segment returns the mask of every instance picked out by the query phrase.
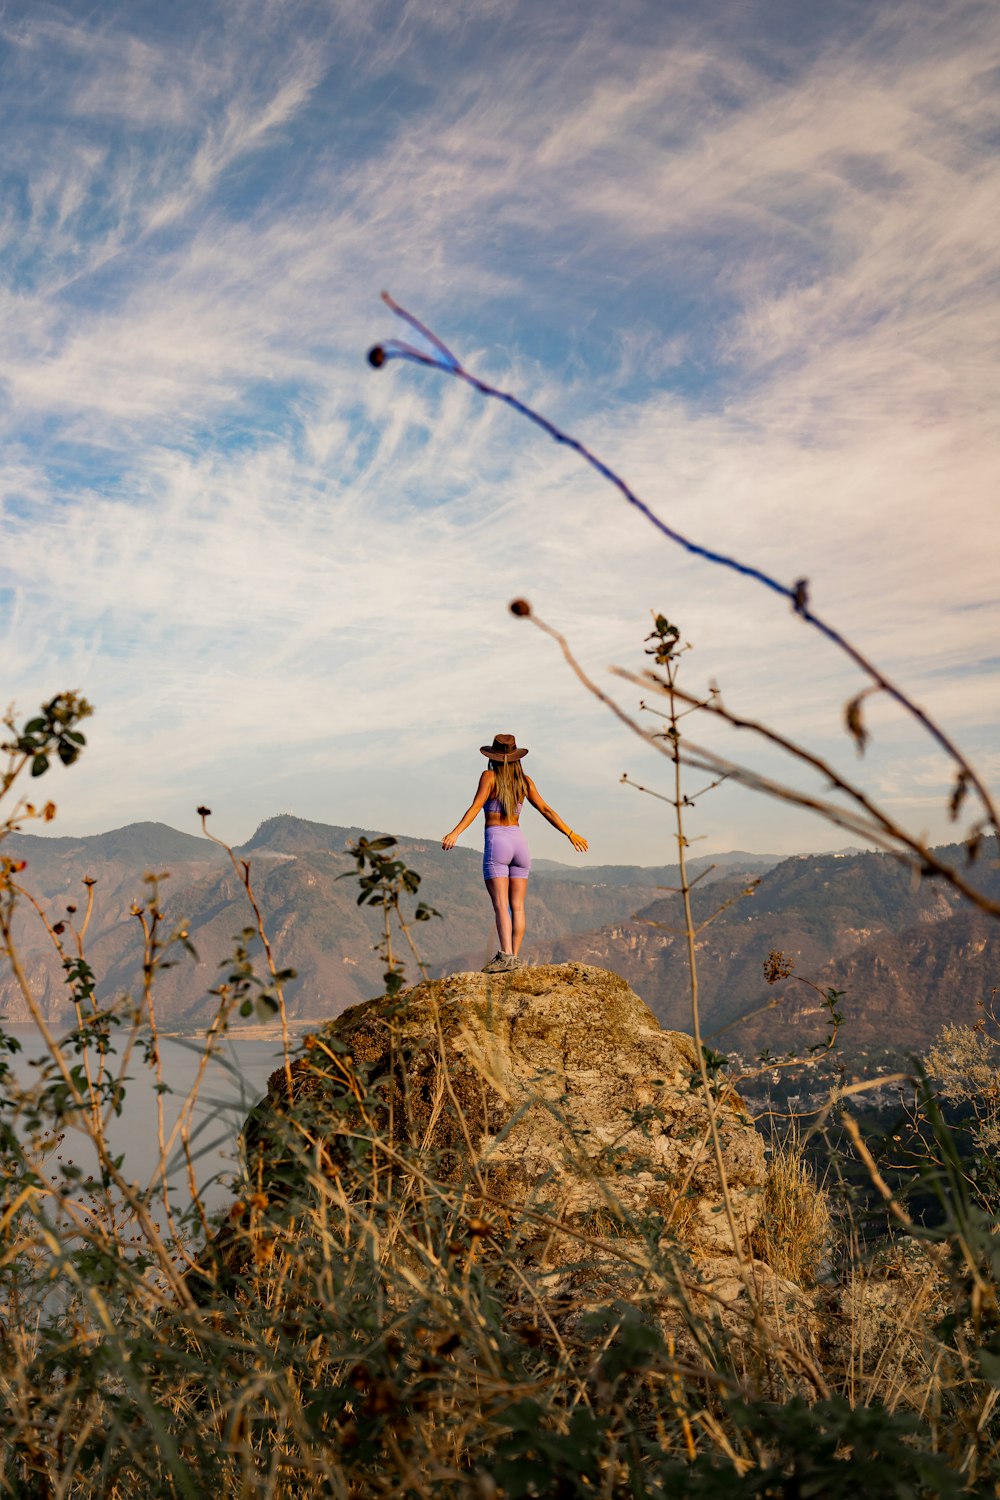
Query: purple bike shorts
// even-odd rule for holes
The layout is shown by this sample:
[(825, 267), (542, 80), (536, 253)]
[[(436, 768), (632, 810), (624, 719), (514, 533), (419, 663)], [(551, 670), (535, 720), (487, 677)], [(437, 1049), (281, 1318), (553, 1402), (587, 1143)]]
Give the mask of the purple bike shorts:
[(484, 879), (503, 877), (518, 878), (527, 878), (530, 870), (531, 858), (526, 838), (518, 825), (494, 825), (486, 827), (483, 866)]

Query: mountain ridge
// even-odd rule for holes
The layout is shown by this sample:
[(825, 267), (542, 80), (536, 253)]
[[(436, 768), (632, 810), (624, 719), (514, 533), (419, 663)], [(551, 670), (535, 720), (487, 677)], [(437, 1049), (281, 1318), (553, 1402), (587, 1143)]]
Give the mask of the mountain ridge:
[[(15, 848), (22, 844), (37, 851), (45, 849), (66, 852), (79, 849), (99, 851), (138, 852), (140, 834), (144, 853), (161, 856), (176, 848), (178, 857), (193, 857), (220, 848), (211, 838), (178, 830), (164, 822), (144, 820), (92, 834), (71, 836), (49, 834), (11, 833), (7, 847)], [(282, 841), (310, 850), (323, 848), (341, 852), (348, 838), (386, 836), (388, 831), (362, 825), (329, 824), (282, 812), (263, 819), (247, 840), (231, 845), (238, 856), (275, 848), (282, 852), (295, 852), (279, 848)], [(648, 883), (642, 878), (677, 872), (676, 864), (646, 866), (630, 864), (579, 865), (539, 857), (533, 861), (533, 871), (583, 881), (596, 873), (613, 872), (635, 877), (637, 883)], [(736, 866), (765, 864), (771, 866), (790, 856), (744, 851), (727, 851), (689, 860), (689, 864), (699, 871), (709, 865)], [(412, 834), (392, 834), (400, 847), (439, 848), (440, 840)], [(466, 846), (464, 852), (482, 853)]]
[[(763, 962), (772, 947), (788, 953), (801, 976), (847, 992), (845, 1034), (863, 1045), (890, 1032), (901, 1047), (924, 1044), (946, 1018), (972, 1020), (996, 979), (994, 922), (967, 906), (940, 880), (913, 881), (911, 874), (885, 854), (843, 851), (783, 859), (736, 851), (692, 861), (693, 873), (707, 872), (694, 889), (700, 981), (705, 1035), (721, 1031), (728, 1047), (800, 1045), (818, 1024), (816, 994), (792, 979), (775, 991), (764, 983)], [(223, 849), (209, 839), (150, 822), (77, 838), (17, 834), (5, 841), (4, 853), (28, 859), (27, 881), (54, 922), (79, 900), (83, 875), (97, 879), (87, 950), (105, 1000), (135, 988), (142, 961), (141, 933), (131, 908), (148, 900), (147, 871), (162, 876), (158, 900), (168, 923), (183, 924), (198, 955), (158, 976), (158, 1016), (170, 1026), (201, 1026), (211, 1013), (220, 967), (249, 918), (242, 882)], [(248, 862), (279, 966), (298, 970), (286, 993), (290, 1016), (330, 1016), (381, 991), (382, 962), (374, 951), (380, 912), (359, 905), (347, 841), (378, 830), (318, 823), (285, 812), (264, 820), (235, 854)], [(540, 862), (529, 888), (527, 957), (537, 963), (588, 962), (617, 971), (647, 999), (662, 1024), (683, 1030), (691, 1023), (684, 941), (677, 938), (676, 866), (596, 866), (575, 868)], [(481, 967), (497, 945), (475, 848), (442, 851), (438, 840), (401, 835), (395, 849), (422, 877), (419, 895), (444, 916), (420, 927), (418, 944), (433, 976)], [(69, 1020), (62, 970), (33, 914), (22, 910), (15, 935), (47, 1016)], [(0, 1008), (15, 1020), (25, 1009), (11, 977), (0, 974)], [(739, 1019), (781, 994), (781, 1003), (754, 1022)], [(1000, 895), (997, 868), (983, 861), (979, 869)], [(965, 859), (963, 845), (939, 850), (947, 859)]]

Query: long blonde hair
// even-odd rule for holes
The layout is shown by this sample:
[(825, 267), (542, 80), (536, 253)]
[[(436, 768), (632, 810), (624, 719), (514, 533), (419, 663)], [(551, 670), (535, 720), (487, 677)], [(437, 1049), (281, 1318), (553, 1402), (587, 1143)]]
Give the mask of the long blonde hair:
[(489, 765), (494, 774), (494, 784), (492, 796), (500, 801), (505, 817), (509, 820), (517, 815), (518, 805), (526, 800), (528, 788), (527, 781), (519, 760), (506, 763), (490, 760)]

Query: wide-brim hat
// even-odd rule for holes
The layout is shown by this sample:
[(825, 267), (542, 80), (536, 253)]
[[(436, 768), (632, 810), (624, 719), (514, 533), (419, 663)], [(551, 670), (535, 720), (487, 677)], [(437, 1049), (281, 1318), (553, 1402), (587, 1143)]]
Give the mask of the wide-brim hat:
[(515, 736), (511, 734), (499, 733), (494, 736), (493, 745), (480, 747), (482, 754), (492, 760), (504, 763), (521, 759), (528, 753), (527, 749), (517, 747)]

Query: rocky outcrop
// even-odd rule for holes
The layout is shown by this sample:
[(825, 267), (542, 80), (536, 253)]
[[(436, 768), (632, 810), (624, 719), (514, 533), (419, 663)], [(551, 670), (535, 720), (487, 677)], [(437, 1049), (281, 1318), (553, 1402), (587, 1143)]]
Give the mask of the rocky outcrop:
[[(707, 1098), (691, 1037), (661, 1028), (650, 1010), (619, 976), (604, 969), (569, 962), (498, 976), (462, 972), (350, 1008), (307, 1040), (304, 1053), (269, 1078), (268, 1094), (247, 1121), (248, 1190), (201, 1262), (210, 1289), (220, 1267), (239, 1295), (257, 1296), (255, 1273), (285, 1235), (287, 1262), (306, 1263), (299, 1231), (321, 1198), (323, 1265), (373, 1258), (380, 1278), (378, 1296), (400, 1317), (414, 1296), (453, 1298), (474, 1264), (508, 1329), (528, 1341), (587, 1348), (602, 1317), (657, 1323), (669, 1347), (693, 1369), (712, 1362), (721, 1346), (778, 1401), (791, 1391), (822, 1395), (846, 1377), (876, 1382), (897, 1368), (917, 1378), (935, 1354), (923, 1314), (936, 1309), (942, 1283), (935, 1267), (900, 1262), (857, 1267), (844, 1285), (797, 1286), (768, 1262), (796, 1239), (795, 1214), (775, 1196), (761, 1138), (736, 1091), (721, 1079)], [(721, 1174), (712, 1136), (713, 1118), (720, 1148)]]
[[(657, 1301), (660, 1312), (696, 1301), (702, 1316), (757, 1305), (804, 1305), (803, 1293), (749, 1253), (766, 1175), (763, 1143), (735, 1090), (722, 1081), (713, 1098), (726, 1189), (718, 1169), (694, 1043), (687, 1034), (662, 1030), (651, 1011), (620, 977), (603, 969), (569, 963), (522, 970), (511, 975), (457, 974), (351, 1008), (317, 1033), (291, 1069), (293, 1101), (311, 1107), (311, 1128), (322, 1138), (329, 1168), (350, 1192), (348, 1136), (357, 1141), (359, 1078), (367, 1092), (364, 1133), (382, 1139), (388, 1158), (413, 1150), (436, 1182), (460, 1185), (503, 1241), (504, 1260), (530, 1279), (531, 1295), (508, 1285), (508, 1316), (529, 1315), (540, 1294), (564, 1326), (589, 1309), (613, 1299)], [(278, 1155), (270, 1128), (288, 1106), (288, 1076), (282, 1067), (270, 1077), (268, 1096), (247, 1123), (247, 1149), (264, 1189)], [(662, 1268), (665, 1245), (681, 1280), (676, 1287), (644, 1276), (651, 1256)]]
[[(735, 1251), (709, 1131), (694, 1042), (683, 1033), (662, 1030), (650, 1010), (616, 974), (572, 962), (498, 976), (469, 972), (418, 985), (396, 1000), (377, 999), (349, 1009), (322, 1030), (306, 1058), (293, 1064), (294, 1091), (317, 1088), (316, 1053), (333, 1042), (373, 1079), (384, 1079), (385, 1120), (396, 1140), (418, 1143), (436, 1158), (437, 1172), (465, 1176), (474, 1162), (487, 1197), (519, 1207), (544, 1202), (548, 1215), (575, 1227), (643, 1220), (654, 1214), (675, 1237), (693, 1249), (718, 1255)], [(735, 1090), (722, 1084), (716, 1106), (723, 1162), (737, 1234), (748, 1241), (756, 1224), (765, 1175), (764, 1146)], [(284, 1068), (269, 1079), (269, 1100), (277, 1107), (288, 1094)]]

